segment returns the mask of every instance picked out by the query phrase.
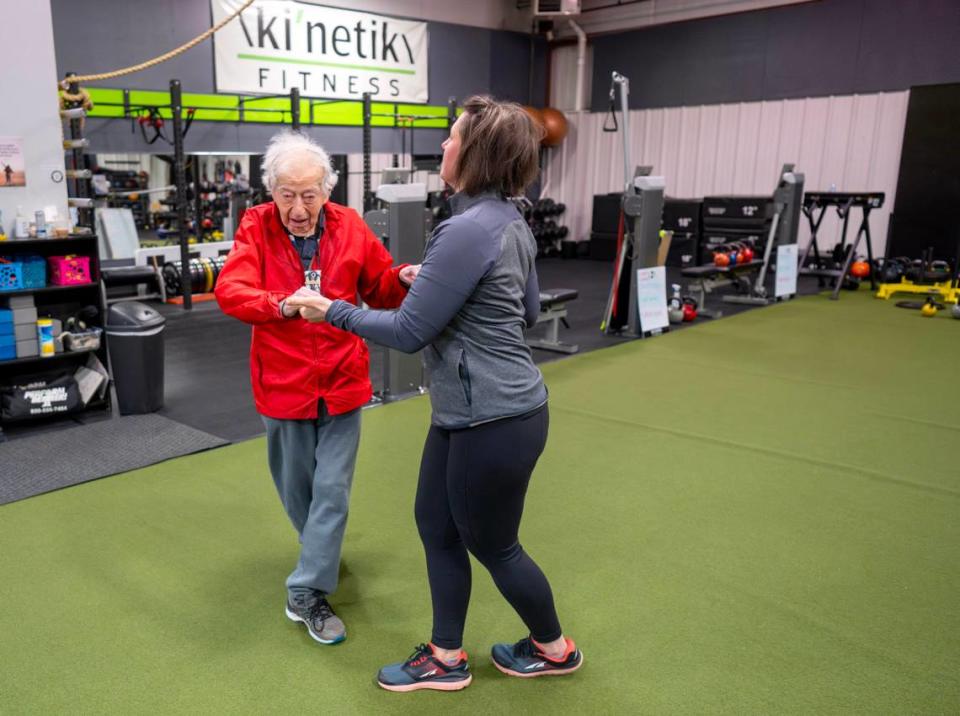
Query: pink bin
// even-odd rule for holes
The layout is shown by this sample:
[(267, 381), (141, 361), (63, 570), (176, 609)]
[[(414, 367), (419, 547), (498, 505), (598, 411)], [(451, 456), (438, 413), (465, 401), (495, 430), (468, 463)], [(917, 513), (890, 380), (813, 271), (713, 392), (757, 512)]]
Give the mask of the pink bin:
[(50, 269), (50, 285), (70, 285), (83, 284), (91, 282), (89, 257), (69, 255), (70, 256), (52, 256), (47, 258)]

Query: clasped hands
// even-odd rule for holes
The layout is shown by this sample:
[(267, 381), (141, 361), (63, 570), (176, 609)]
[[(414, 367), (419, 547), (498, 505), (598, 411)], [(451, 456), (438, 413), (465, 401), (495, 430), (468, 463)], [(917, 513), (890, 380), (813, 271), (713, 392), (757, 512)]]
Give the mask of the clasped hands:
[[(313, 289), (303, 286), (284, 300), (283, 305), (283, 312), (285, 316), (292, 318), (298, 313), (304, 319), (312, 323), (319, 323), (324, 321), (332, 301)], [(409, 265), (399, 271), (399, 280), (406, 286), (412, 285), (420, 270), (420, 265)]]
[(313, 289), (303, 286), (284, 300), (283, 305), (283, 311), (284, 315), (291, 318), (298, 314), (304, 319), (312, 323), (318, 323), (324, 321), (332, 301)]

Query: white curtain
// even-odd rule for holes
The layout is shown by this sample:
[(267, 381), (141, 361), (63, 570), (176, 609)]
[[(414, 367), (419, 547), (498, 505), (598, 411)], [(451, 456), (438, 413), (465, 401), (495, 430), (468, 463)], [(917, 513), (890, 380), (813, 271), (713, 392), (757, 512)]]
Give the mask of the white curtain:
[[(888, 93), (630, 111), (631, 165), (653, 165), (655, 175), (665, 176), (668, 197), (690, 198), (728, 194), (755, 195), (772, 194), (781, 164), (791, 161), (805, 176), (805, 190), (867, 191), (886, 192), (884, 207), (871, 213), (870, 227), (876, 256), (884, 253), (890, 211), (894, 203), (909, 91)], [(568, 113), (569, 133), (562, 145), (548, 151), (543, 194), (568, 205), (562, 220), (575, 240), (589, 239), (593, 194), (622, 191), (624, 177), (621, 133), (603, 133), (604, 113)], [(840, 223), (831, 211), (822, 223), (818, 236), (831, 248), (839, 236)], [(810, 236), (805, 217), (801, 220), (800, 245), (805, 246)], [(847, 238), (851, 239), (861, 217), (855, 212)]]

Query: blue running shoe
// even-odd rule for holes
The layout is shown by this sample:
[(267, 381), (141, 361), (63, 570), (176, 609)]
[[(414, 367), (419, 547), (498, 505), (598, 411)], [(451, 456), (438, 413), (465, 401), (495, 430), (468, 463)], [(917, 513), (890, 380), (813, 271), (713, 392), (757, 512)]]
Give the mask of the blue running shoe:
[(502, 673), (523, 678), (530, 678), (547, 675), (563, 675), (572, 673), (582, 666), (584, 659), (582, 653), (569, 638), (566, 639), (567, 649), (562, 659), (550, 659), (532, 639), (527, 637), (512, 645), (502, 643), (494, 645), (490, 654), (495, 665)]
[(472, 675), (469, 670), (466, 652), (461, 651), (457, 664), (446, 664), (435, 656), (432, 644), (420, 644), (406, 661), (383, 667), (378, 674), (378, 684), (383, 688), (391, 691), (404, 692), (425, 689), (452, 691), (464, 689), (472, 682)]

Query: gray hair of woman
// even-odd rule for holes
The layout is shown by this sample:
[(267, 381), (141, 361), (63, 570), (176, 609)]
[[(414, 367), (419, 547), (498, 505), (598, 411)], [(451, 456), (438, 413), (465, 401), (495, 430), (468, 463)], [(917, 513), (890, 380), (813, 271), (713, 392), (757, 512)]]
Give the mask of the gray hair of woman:
[(283, 175), (287, 167), (293, 163), (315, 163), (316, 167), (322, 171), (323, 177), (320, 182), (320, 187), (328, 198), (338, 181), (338, 175), (334, 172), (329, 156), (322, 146), (300, 132), (286, 130), (273, 136), (267, 146), (262, 165), (262, 182), (267, 191), (272, 192), (276, 186), (278, 178)]

